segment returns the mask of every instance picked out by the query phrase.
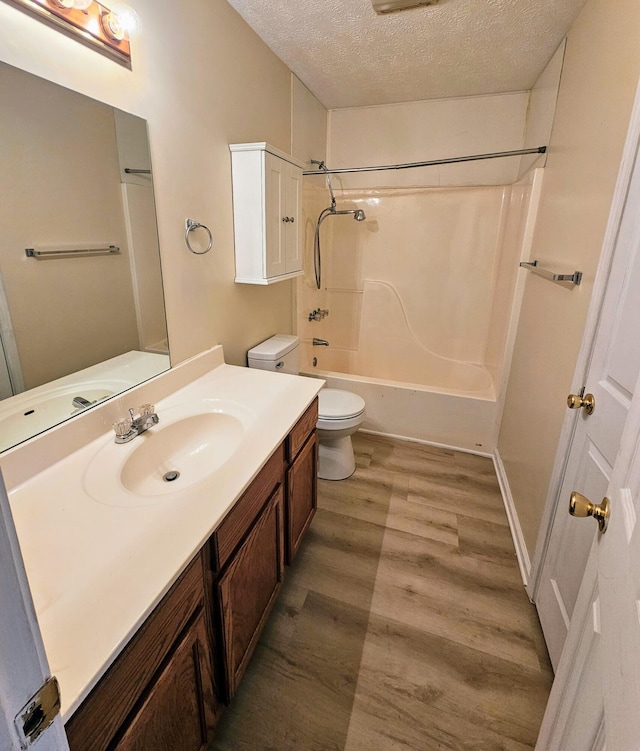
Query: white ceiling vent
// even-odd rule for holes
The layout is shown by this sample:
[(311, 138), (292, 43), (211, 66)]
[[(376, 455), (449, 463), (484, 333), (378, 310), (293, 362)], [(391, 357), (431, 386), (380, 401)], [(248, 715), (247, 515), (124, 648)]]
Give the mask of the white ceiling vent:
[(371, 0), (375, 12), (379, 14), (384, 14), (413, 8), (421, 6), (436, 5), (440, 0)]

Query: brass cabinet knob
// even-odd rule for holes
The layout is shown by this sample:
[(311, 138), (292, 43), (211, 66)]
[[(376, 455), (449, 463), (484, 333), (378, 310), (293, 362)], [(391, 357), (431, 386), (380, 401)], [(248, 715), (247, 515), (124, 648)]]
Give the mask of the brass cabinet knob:
[(594, 412), (595, 406), (595, 397), (590, 392), (583, 397), (576, 394), (569, 394), (567, 398), (567, 404), (570, 409), (575, 409), (584, 408), (585, 412), (590, 415)]
[(569, 505), (569, 514), (576, 517), (587, 517), (592, 516), (598, 523), (601, 532), (605, 532), (607, 527), (610, 514), (610, 501), (606, 496), (600, 504), (594, 504), (587, 498), (579, 492), (575, 491), (571, 493)]

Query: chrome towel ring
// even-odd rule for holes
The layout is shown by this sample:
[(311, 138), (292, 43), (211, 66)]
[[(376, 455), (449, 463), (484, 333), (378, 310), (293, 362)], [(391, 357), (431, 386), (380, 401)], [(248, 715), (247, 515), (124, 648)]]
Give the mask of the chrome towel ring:
[[(185, 222), (185, 241), (188, 248), (192, 253), (199, 255), (207, 253), (212, 248), (213, 242), (212, 233), (208, 227), (192, 219), (187, 218)], [(190, 243), (190, 233), (200, 228), (204, 229), (207, 232), (209, 239), (206, 249), (200, 251), (194, 250)]]

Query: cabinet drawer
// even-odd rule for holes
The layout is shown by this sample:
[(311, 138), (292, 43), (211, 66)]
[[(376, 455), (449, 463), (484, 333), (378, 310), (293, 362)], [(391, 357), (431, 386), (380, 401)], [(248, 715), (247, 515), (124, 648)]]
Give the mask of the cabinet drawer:
[(318, 400), (316, 396), (313, 402), (298, 421), (291, 431), (287, 439), (287, 461), (291, 463), (306, 441), (309, 435), (316, 427), (318, 419)]
[(187, 625), (195, 612), (203, 606), (204, 594), (203, 561), (200, 552), (137, 633), (105, 675), (65, 726), (71, 751), (102, 751), (110, 747), (112, 739), (138, 701), (178, 637)]
[(214, 571), (219, 571), (225, 564), (234, 550), (239, 544), (263, 506), (271, 495), (275, 486), (283, 481), (284, 465), (284, 446), (280, 445), (254, 480), (225, 518), (218, 529), (212, 536), (212, 566)]

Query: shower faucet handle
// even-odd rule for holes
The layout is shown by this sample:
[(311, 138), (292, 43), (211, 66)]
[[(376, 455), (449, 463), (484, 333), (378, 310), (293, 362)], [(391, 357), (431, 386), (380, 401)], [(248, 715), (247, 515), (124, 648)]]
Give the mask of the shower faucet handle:
[(309, 314), (308, 319), (310, 321), (317, 321), (322, 320), (329, 315), (329, 309), (323, 309), (317, 308)]

